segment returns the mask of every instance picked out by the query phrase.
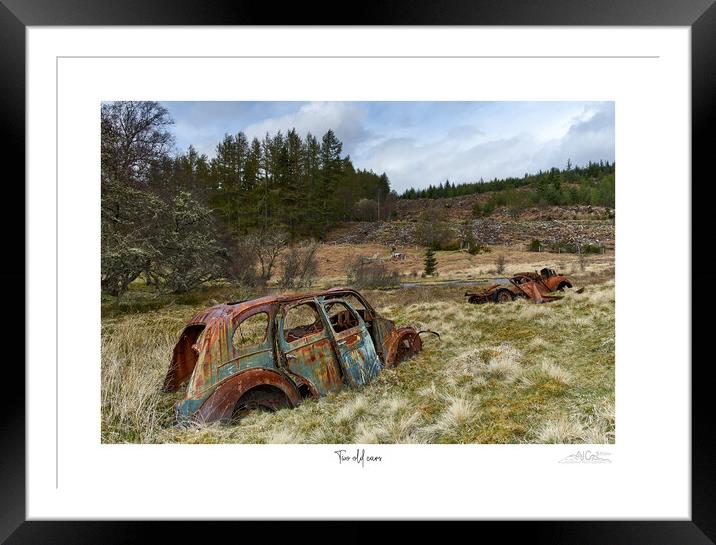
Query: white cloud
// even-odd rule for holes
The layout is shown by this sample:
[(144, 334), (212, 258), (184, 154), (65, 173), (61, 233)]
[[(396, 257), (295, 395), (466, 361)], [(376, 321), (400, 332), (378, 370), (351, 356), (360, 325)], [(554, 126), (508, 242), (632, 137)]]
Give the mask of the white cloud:
[(244, 131), (250, 138), (255, 137), (262, 138), (267, 132), (273, 135), (279, 130), (284, 134), (293, 127), (303, 136), (309, 132), (319, 139), (328, 129), (332, 129), (344, 143), (344, 152), (354, 149), (370, 135), (364, 124), (365, 118), (365, 112), (357, 104), (346, 102), (312, 102), (301, 106), (296, 112), (274, 117), (270, 117), (247, 126)]
[(585, 164), (589, 161), (614, 160), (614, 104), (610, 102), (593, 103), (548, 101), (544, 102), (445, 102), (427, 103), (405, 102), (320, 102), (186, 103), (177, 112), (177, 123), (174, 128), (178, 143), (192, 143), (201, 152), (212, 157), (216, 145), (226, 133), (242, 131), (250, 138), (296, 129), (303, 138), (308, 131), (319, 139), (330, 127), (344, 144), (343, 153), (350, 155), (356, 167), (387, 173), (393, 188), (400, 192), (410, 187), (422, 188), (449, 179), (453, 184), (522, 175), (565, 165), (569, 158), (574, 166)]
[[(415, 137), (388, 138), (364, 150), (353, 158), (357, 166), (387, 172), (393, 188), (400, 192), (410, 187), (419, 188), (449, 180), (453, 183), (473, 182), (482, 178), (486, 180), (511, 176), (520, 176), (557, 166), (565, 166), (569, 158), (573, 165), (602, 160), (614, 160), (614, 109), (612, 103), (586, 106), (576, 115), (566, 113), (552, 115), (548, 120), (548, 130), (544, 130), (544, 119), (536, 118), (521, 124), (514, 117), (508, 120), (511, 130), (499, 130), (501, 134), (513, 133), (508, 136), (496, 137), (497, 130), (483, 130), (473, 125), (462, 125), (442, 131), (442, 136), (433, 139), (424, 131)], [(562, 131), (555, 133), (555, 128), (560, 126)], [(513, 132), (518, 127), (522, 130)]]

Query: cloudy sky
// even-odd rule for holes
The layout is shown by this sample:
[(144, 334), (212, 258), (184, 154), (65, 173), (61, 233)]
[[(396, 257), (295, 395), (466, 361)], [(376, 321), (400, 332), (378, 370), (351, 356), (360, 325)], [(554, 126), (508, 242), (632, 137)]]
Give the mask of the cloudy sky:
[(556, 166), (563, 167), (569, 158), (573, 164), (580, 165), (589, 161), (614, 160), (614, 102), (164, 102), (176, 123), (173, 127), (178, 151), (184, 151), (191, 143), (200, 152), (212, 157), (216, 146), (226, 133), (244, 132), (250, 139), (281, 130), (284, 134), (294, 126), (303, 137), (309, 131), (319, 138), (331, 127), (344, 144), (344, 154), (349, 154), (355, 167), (388, 173), (392, 188), (400, 192), (410, 187), (420, 188), (449, 180), (456, 183), (521, 175)]

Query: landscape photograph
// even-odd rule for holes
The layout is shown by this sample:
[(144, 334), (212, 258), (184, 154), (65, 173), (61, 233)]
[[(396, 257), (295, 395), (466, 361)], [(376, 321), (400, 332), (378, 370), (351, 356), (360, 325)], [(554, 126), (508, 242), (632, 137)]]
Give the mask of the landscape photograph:
[(101, 443), (403, 444), (615, 444), (615, 102), (571, 101), (497, 102), (293, 102), (113, 101), (102, 103), (98, 112), (101, 134)]

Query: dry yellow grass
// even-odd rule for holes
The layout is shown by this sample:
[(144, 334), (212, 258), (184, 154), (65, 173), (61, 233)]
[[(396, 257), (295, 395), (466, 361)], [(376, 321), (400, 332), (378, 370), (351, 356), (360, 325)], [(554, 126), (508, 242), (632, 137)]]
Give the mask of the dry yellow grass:
[(295, 409), (249, 415), (236, 426), (213, 424), (180, 429), (169, 426), (176, 396), (159, 393), (174, 344), (187, 319), (203, 305), (179, 305), (145, 313), (104, 319), (102, 331), (102, 438), (103, 442), (276, 443), (538, 443), (550, 442), (593, 443), (614, 442), (614, 284), (610, 282), (589, 285), (584, 294), (568, 293), (563, 300), (541, 306), (522, 301), (501, 305), (466, 305), (460, 287), (428, 287), (365, 293), (382, 314), (403, 323), (440, 331), (441, 340), (426, 336), (423, 353), (393, 369), (384, 369), (372, 383), (358, 390), (347, 389), (316, 401), (310, 400)]
[[(596, 278), (603, 279), (613, 275), (614, 252), (610, 250), (605, 255), (599, 254), (586, 256), (585, 271), (581, 270), (578, 254), (534, 253), (519, 247), (501, 246), (491, 246), (491, 252), (473, 255), (463, 251), (439, 251), (435, 253), (438, 263), (438, 280), (473, 280), (497, 275), (496, 270), (497, 257), (502, 254), (505, 258), (505, 271), (499, 276), (507, 276), (518, 272), (538, 270), (548, 265), (578, 279)], [(318, 275), (321, 284), (332, 284), (344, 282), (346, 272), (346, 265), (354, 256), (377, 257), (384, 260), (389, 271), (396, 271), (407, 281), (421, 281), (420, 274), (423, 270), (424, 248), (417, 246), (400, 246), (395, 249), (406, 256), (404, 260), (390, 261), (391, 247), (378, 244), (319, 244), (316, 254), (318, 265)], [(280, 263), (277, 276), (280, 276)]]

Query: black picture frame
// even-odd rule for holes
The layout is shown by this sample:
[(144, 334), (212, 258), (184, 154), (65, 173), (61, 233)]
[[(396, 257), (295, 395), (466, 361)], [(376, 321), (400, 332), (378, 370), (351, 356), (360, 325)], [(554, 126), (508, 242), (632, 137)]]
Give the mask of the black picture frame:
[[(713, 358), (698, 359), (694, 342), (709, 338), (710, 319), (698, 315), (699, 304), (692, 300), (693, 286), (714, 280), (714, 269), (708, 265), (706, 251), (711, 242), (709, 223), (698, 226), (694, 219), (707, 217), (696, 213), (697, 207), (709, 207), (714, 201), (714, 184), (708, 175), (713, 148), (711, 134), (716, 126), (716, 7), (711, 0), (633, 0), (629, 2), (576, 0), (524, 1), (506, 0), (441, 2), (434, 0), (350, 4), (350, 9), (324, 2), (279, 4), (239, 1), (216, 1), (186, 0), (180, 3), (163, 0), (0, 0), (0, 76), (4, 171), (6, 175), (3, 193), (6, 202), (16, 203), (2, 214), (6, 264), (0, 272), (4, 286), (25, 286), (25, 239), (18, 236), (18, 225), (24, 225), (25, 193), (19, 181), (25, 177), (25, 164), (16, 159), (24, 155), (25, 117), (25, 30), (26, 26), (131, 25), (246, 25), (250, 24), (464, 25), (690, 26), (692, 47), (692, 236), (691, 289), (686, 286), (688, 263), (671, 264), (685, 287), (675, 296), (688, 297), (692, 302), (692, 362), (678, 362), (692, 367), (692, 515), (691, 521), (573, 521), (479, 522), (481, 526), (513, 541), (582, 544), (707, 544), (716, 539), (716, 453), (711, 421), (709, 363)], [(6, 335), (2, 424), (2, 447), (0, 453), (0, 538), (8, 543), (113, 543), (148, 542), (155, 533), (163, 542), (205, 539), (234, 523), (201, 522), (105, 522), (25, 521), (25, 373), (16, 356), (18, 342)], [(7, 332), (16, 330), (24, 300), (2, 312)], [(354, 540), (359, 539), (356, 533), (337, 528), (324, 533)], [(296, 531), (274, 521), (271, 534)], [(242, 523), (241, 533), (254, 534), (255, 523)], [(412, 530), (424, 535), (424, 523), (411, 523)], [(361, 529), (361, 535), (372, 536), (374, 531)], [(27, 323), (25, 327), (38, 327), (42, 324)], [(309, 539), (314, 530), (302, 532)]]

